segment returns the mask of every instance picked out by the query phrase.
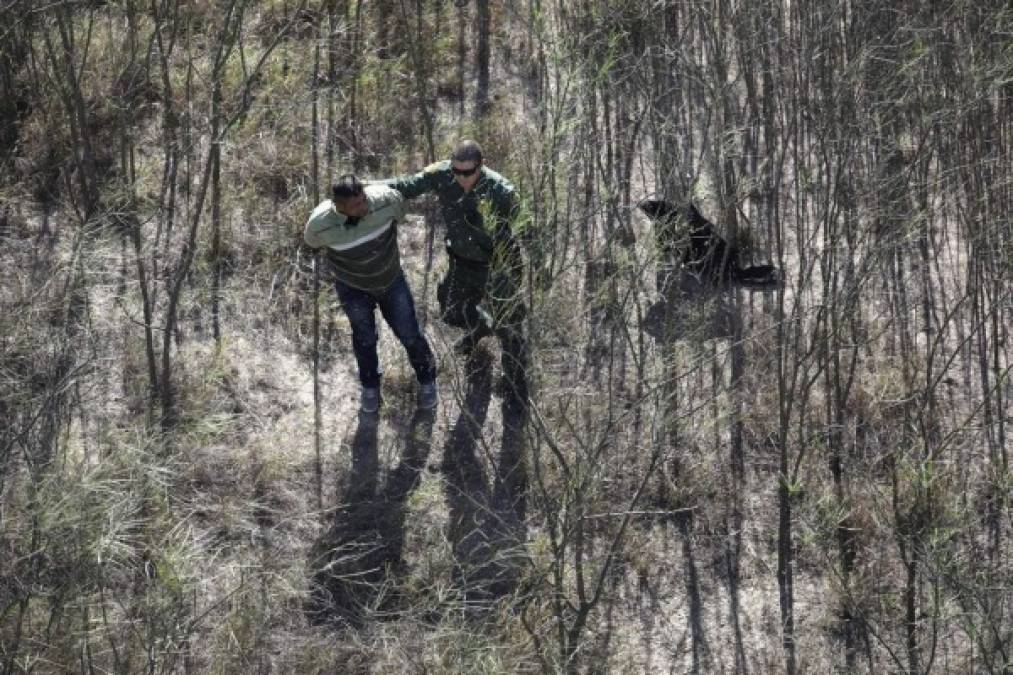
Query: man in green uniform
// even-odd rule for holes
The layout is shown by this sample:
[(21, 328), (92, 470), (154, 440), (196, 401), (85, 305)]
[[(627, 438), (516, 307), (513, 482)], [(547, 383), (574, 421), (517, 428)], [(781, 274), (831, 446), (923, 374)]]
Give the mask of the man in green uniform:
[(419, 383), (418, 405), (425, 410), (437, 405), (436, 366), (430, 347), (418, 324), (413, 299), (401, 266), (397, 241), (397, 222), (405, 216), (404, 197), (394, 190), (380, 185), (364, 186), (354, 175), (348, 174), (339, 178), (332, 188), (332, 197), (316, 207), (305, 226), (304, 239), (311, 248), (325, 248), (336, 277), (335, 288), (352, 329), (352, 341), (362, 387), (360, 410), (366, 413), (375, 413), (380, 405), (380, 370), (376, 346), (378, 338), (374, 309), (378, 308), (406, 351)]
[(442, 319), (448, 324), (466, 329), (468, 333), (454, 346), (457, 352), (468, 355), (482, 338), (494, 334), (500, 339), (504, 377), (510, 398), (522, 408), (526, 408), (528, 391), (526, 375), (528, 355), (523, 330), (523, 321), (526, 311), (522, 296), (523, 258), (514, 230), (519, 210), (519, 201), (513, 185), (498, 173), (484, 166), (481, 147), (475, 141), (463, 140), (455, 148), (449, 161), (436, 162), (418, 173), (383, 182), (409, 200), (426, 193), (436, 193), (447, 228), (446, 249), (449, 256), (448, 273), (437, 289)]

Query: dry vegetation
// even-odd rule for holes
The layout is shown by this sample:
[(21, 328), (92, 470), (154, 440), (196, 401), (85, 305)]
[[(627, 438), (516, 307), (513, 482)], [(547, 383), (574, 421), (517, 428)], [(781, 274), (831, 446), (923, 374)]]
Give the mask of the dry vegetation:
[[(1013, 673), (1013, 561), (1009, 453), (1013, 221), (1013, 13), (1007, 1), (800, 3), (489, 0), (63, 1), (4, 0), (0, 11), (0, 672), (390, 673), (394, 672)], [(519, 186), (533, 243), (525, 296), (533, 365), (529, 416), (505, 397), (494, 342), (464, 363), (449, 349), (457, 334), (436, 320), (435, 284), (445, 266), (438, 219), (424, 200), (400, 231), (403, 260), (441, 363), (441, 407), (433, 416), (415, 412), (410, 367), (388, 330), (381, 340), (386, 405), (377, 421), (359, 418), (348, 326), (300, 231), (333, 175), (352, 169), (372, 179), (408, 171), (441, 157), (463, 135), (480, 139), (492, 165)], [(634, 205), (650, 195), (692, 199), (757, 261), (777, 263), (786, 283), (775, 293), (719, 293), (716, 307), (678, 307), (679, 336), (650, 337), (646, 319), (673, 261), (659, 258), (655, 230)]]

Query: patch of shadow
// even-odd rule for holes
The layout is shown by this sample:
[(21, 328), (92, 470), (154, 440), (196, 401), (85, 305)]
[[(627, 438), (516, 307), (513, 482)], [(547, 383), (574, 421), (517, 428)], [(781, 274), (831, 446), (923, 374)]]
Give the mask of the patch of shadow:
[(691, 673), (711, 672), (712, 666), (711, 651), (705, 631), (704, 605), (701, 589), (701, 584), (694, 546), (695, 540), (692, 512), (677, 514), (674, 518), (681, 535), (683, 547), (684, 571), (687, 595), (689, 602), (689, 626), (691, 639), (692, 659)]
[(408, 497), (418, 485), (430, 451), (436, 410), (416, 410), (409, 423), (402, 457), (399, 463), (387, 476), (381, 489), (379, 483), (378, 437), (378, 418), (376, 414), (360, 413), (352, 444), (352, 466), (341, 505), (335, 510), (332, 522), (314, 546), (310, 560), (313, 582), (307, 612), (314, 623), (327, 623), (343, 627), (359, 627), (367, 620), (396, 614), (398, 606), (397, 579), (405, 570), (404, 552), (406, 508)]
[(491, 486), (478, 453), (491, 399), (492, 366), (489, 353), (477, 348), (466, 364), (466, 390), (459, 415), (448, 436), (442, 468), (446, 482), (446, 497), (450, 521), (448, 533), (455, 559), (454, 580), (460, 591), (465, 611), (481, 611), (498, 599), (510, 595), (517, 586), (523, 559), (523, 547), (527, 536), (524, 518), (525, 508), (526, 476), (523, 448), (523, 431), (526, 420), (526, 407), (507, 397), (503, 403), (504, 429), (499, 460), (493, 463), (495, 473)]
[(732, 337), (734, 323), (737, 318), (733, 301), (732, 289), (711, 286), (701, 280), (699, 276), (691, 272), (681, 271), (678, 275), (678, 283), (667, 280), (661, 289), (662, 299), (650, 306), (643, 320), (645, 332), (656, 339), (665, 341), (684, 340), (699, 342), (715, 339)]

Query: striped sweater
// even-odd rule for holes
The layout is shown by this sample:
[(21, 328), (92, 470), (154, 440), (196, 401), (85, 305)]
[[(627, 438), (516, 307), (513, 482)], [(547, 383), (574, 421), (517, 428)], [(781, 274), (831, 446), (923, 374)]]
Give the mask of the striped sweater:
[(316, 207), (305, 226), (304, 239), (309, 246), (315, 248), (326, 247), (327, 255), (338, 279), (349, 286), (375, 294), (381, 293), (400, 277), (402, 272), (397, 241), (396, 221), (405, 217), (404, 199), (397, 191), (382, 185), (366, 185), (365, 192), (369, 210), (367, 214), (350, 225), (347, 217), (336, 210), (331, 200), (326, 200)]

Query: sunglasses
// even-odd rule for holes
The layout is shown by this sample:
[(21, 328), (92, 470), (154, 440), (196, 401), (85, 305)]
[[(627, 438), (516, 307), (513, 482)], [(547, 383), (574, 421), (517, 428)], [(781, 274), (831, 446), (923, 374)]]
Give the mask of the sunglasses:
[(480, 165), (477, 165), (468, 169), (463, 169), (451, 166), (452, 173), (456, 176), (460, 176), (465, 177), (470, 176), (474, 174), (480, 169)]

